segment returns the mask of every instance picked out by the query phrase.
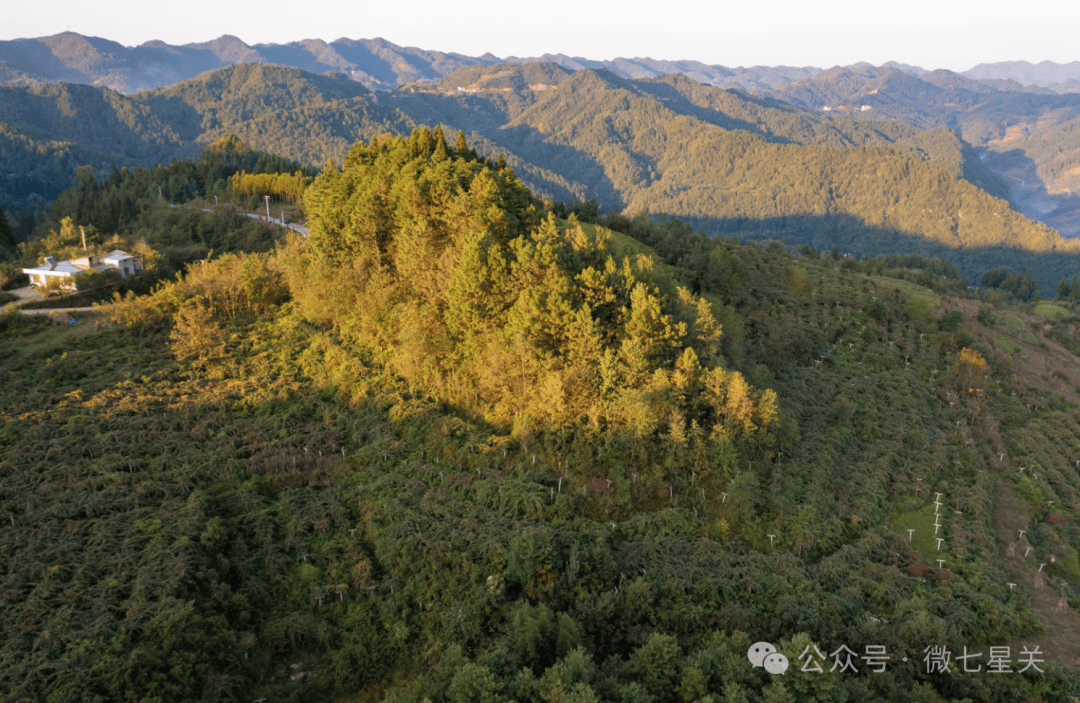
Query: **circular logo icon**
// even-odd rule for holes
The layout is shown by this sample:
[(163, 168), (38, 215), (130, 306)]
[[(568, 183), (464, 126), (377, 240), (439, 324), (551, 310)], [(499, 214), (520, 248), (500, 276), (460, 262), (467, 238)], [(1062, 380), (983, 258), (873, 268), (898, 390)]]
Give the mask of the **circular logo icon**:
[(773, 652), (766, 656), (763, 662), (765, 670), (774, 675), (778, 674), (783, 675), (789, 667), (789, 662), (784, 654), (777, 652)]
[(768, 655), (776, 652), (776, 648), (771, 644), (767, 642), (757, 642), (750, 646), (747, 653), (747, 656), (753, 667), (759, 667), (763, 665), (763, 662)]

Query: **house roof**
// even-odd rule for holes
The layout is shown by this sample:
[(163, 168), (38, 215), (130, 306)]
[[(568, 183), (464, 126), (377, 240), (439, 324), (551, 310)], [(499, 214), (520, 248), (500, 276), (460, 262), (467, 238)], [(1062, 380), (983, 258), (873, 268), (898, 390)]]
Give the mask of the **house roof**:
[(114, 250), (103, 257), (89, 256), (81, 257), (76, 259), (44, 264), (33, 268), (24, 268), (23, 272), (29, 274), (43, 274), (53, 276), (71, 276), (84, 272), (90, 268), (98, 270), (104, 270), (108, 268), (100, 263), (115, 264), (126, 259), (134, 259), (132, 255), (121, 250)]
[(29, 274), (42, 274), (56, 276), (69, 276), (79, 274), (85, 270), (74, 265), (69, 261), (63, 261), (50, 264), (47, 263), (37, 267), (31, 268), (24, 268), (23, 272)]

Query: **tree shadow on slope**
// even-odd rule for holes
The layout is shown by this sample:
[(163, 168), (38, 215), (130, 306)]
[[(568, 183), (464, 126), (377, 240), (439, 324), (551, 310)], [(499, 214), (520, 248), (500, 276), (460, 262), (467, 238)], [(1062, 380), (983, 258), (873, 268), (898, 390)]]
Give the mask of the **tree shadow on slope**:
[(966, 277), (971, 285), (976, 286), (982, 274), (991, 269), (1006, 266), (1018, 272), (1030, 269), (1032, 277), (1044, 297), (1052, 297), (1056, 284), (1063, 279), (1071, 280), (1080, 265), (1080, 253), (1038, 252), (1000, 245), (966, 248), (950, 247), (915, 234), (868, 225), (861, 218), (847, 214), (821, 215), (795, 215), (763, 218), (745, 217), (712, 218), (708, 217), (687, 217), (674, 213), (652, 212), (663, 217), (676, 217), (712, 236), (737, 237), (744, 242), (764, 242), (777, 241), (792, 249), (806, 245), (818, 251), (827, 252), (834, 249), (843, 257), (867, 258), (887, 254), (913, 254), (928, 258), (937, 257), (954, 263)]
[(1006, 151), (986, 151), (984, 163), (1002, 178), (1009, 188), (1008, 199), (1012, 205), (1026, 216), (1055, 228), (1066, 237), (1080, 237), (1080, 196), (1068, 191), (1053, 193), (1049, 192), (1047, 185), (1038, 172), (1038, 164), (1026, 153), (1019, 148)]
[[(697, 105), (692, 102), (672, 84), (665, 82), (638, 81), (636, 85), (640, 90), (664, 103), (666, 107), (680, 114), (692, 116), (706, 123), (730, 130), (744, 130), (764, 136), (768, 136), (770, 140), (779, 143), (791, 143), (786, 137), (775, 137), (764, 131), (756, 124), (732, 117), (718, 110), (712, 110)], [(739, 99), (759, 106), (795, 112), (790, 106), (772, 100), (766, 101), (755, 99), (740, 93)]]
[(573, 182), (590, 184), (590, 195), (604, 207), (620, 209), (626, 205), (622, 195), (617, 189), (602, 163), (594, 156), (572, 146), (550, 143), (538, 129), (524, 125), (501, 128), (496, 134), (484, 134), (496, 142), (509, 145), (512, 151), (527, 161), (539, 164), (550, 164), (552, 171)]

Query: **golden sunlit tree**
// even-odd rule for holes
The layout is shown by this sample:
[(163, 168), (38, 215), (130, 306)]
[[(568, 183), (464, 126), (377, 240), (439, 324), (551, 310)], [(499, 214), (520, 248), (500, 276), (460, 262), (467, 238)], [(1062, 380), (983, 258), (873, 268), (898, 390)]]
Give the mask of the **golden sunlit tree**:
[(985, 387), (989, 374), (989, 365), (979, 352), (966, 347), (958, 353), (954, 368), (957, 378), (957, 382), (960, 392), (966, 392), (972, 394), (981, 394)]

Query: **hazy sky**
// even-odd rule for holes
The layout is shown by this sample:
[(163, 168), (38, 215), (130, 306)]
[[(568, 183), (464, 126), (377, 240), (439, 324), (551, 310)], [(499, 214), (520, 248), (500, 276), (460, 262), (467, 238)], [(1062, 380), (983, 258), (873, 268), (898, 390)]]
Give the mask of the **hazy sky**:
[(396, 44), (477, 56), (489, 52), (501, 57), (561, 53), (598, 60), (642, 56), (666, 59), (692, 59), (725, 66), (784, 65), (829, 67), (867, 61), (876, 65), (892, 60), (921, 66), (961, 71), (983, 62), (1014, 60), (1069, 62), (1080, 60), (1080, 4), (1053, 0), (961, 2), (953, 0), (908, 0), (885, 3), (872, 0), (832, 0), (824, 4), (783, 0), (741, 0), (736, 4), (709, 0), (625, 0), (621, 3), (556, 0), (528, 3), (490, 0), (348, 3), (337, 0), (266, 1), (258, 3), (211, 0), (160, 2), (125, 0), (36, 2), (13, 0), (5, 6), (0, 26), (0, 39), (44, 36), (66, 31), (112, 39), (130, 47), (156, 38), (174, 44), (207, 41), (223, 34), (233, 34), (249, 44), (286, 42), (310, 38), (384, 38)]

